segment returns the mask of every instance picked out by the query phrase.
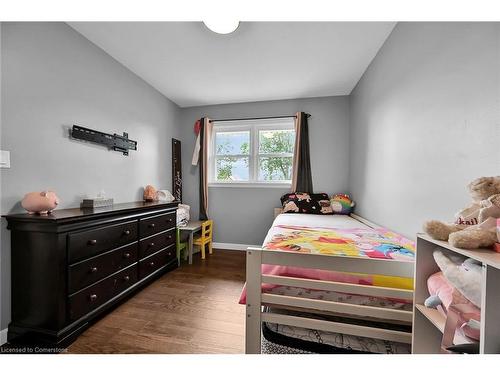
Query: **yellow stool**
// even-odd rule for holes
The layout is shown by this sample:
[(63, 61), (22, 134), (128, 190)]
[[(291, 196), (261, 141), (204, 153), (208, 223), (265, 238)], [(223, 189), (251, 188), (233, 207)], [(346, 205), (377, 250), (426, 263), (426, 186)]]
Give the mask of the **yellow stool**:
[(208, 244), (209, 252), (211, 255), (212, 253), (212, 233), (213, 221), (211, 220), (207, 220), (202, 223), (201, 235), (194, 240), (192, 244), (200, 246), (201, 253), (202, 255), (202, 259), (205, 259), (205, 245)]

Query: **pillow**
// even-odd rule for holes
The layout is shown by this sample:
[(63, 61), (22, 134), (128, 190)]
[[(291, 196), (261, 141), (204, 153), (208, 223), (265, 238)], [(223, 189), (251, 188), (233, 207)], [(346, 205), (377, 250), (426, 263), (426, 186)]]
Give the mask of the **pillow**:
[(333, 214), (328, 195), (324, 193), (313, 194), (313, 193), (296, 192), (294, 193), (287, 193), (280, 198), (283, 209), (283, 213), (295, 213), (318, 214)]
[(349, 215), (352, 211), (355, 204), (347, 194), (334, 194), (330, 200), (330, 202), (332, 209), (333, 213), (336, 214)]

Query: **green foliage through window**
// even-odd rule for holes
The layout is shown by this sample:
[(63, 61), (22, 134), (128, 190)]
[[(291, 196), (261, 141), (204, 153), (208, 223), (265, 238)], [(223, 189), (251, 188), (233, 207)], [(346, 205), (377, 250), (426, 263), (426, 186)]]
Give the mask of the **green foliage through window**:
[[(237, 131), (221, 131), (215, 133), (215, 181), (290, 181), (292, 177), (292, 164), (295, 139), (295, 133), (293, 129), (256, 128), (251, 130)], [(251, 134), (255, 130), (255, 139), (258, 143), (256, 148), (257, 156), (251, 149)], [(255, 162), (255, 177), (251, 170)]]

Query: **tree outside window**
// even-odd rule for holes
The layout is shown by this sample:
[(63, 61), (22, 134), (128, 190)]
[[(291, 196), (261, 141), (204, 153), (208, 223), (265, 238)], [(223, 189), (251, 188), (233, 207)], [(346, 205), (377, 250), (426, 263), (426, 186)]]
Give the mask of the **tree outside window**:
[(235, 182), (263, 183), (290, 182), (292, 178), (292, 164), (295, 139), (295, 133), (292, 120), (285, 123), (270, 125), (255, 124), (251, 126), (246, 125), (242, 128), (235, 126), (233, 131), (230, 126), (220, 129), (214, 128), (214, 144), (213, 165), (214, 171), (213, 178), (214, 182), (222, 182), (226, 183)]

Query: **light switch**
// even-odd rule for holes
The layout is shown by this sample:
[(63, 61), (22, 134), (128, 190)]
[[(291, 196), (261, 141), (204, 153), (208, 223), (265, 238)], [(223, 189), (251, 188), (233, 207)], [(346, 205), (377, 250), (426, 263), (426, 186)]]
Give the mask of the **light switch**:
[(5, 151), (1, 150), (0, 153), (0, 168), (10, 168), (10, 151)]

